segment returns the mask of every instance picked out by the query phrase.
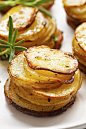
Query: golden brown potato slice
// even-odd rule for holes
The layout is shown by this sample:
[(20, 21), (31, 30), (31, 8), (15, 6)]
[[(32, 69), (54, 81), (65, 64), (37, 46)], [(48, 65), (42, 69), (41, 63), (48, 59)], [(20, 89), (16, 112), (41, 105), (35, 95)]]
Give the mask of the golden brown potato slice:
[[(32, 24), (26, 28), (24, 28), (26, 29), (22, 31), (18, 31), (17, 40), (18, 41), (22, 39), (25, 39), (25, 41), (33, 41), (37, 39), (38, 39), (38, 38), (41, 34), (42, 31), (44, 27), (43, 22), (46, 21), (46, 20), (41, 12), (38, 12), (36, 16), (35, 18), (34, 16), (35, 20), (33, 23), (34, 24)], [(15, 7), (14, 7), (7, 12), (2, 18), (0, 22), (0, 36), (5, 39), (6, 39), (7, 41), (9, 32), (8, 23), (9, 18), (10, 14), (11, 16), (15, 14), (21, 10), (21, 7), (23, 9), (24, 8), (28, 8), (29, 11), (31, 9), (32, 10), (31, 13), (33, 10), (33, 8), (29, 7), (17, 6)], [(24, 21), (25, 22), (24, 18), (25, 19), (24, 15), (22, 18), (22, 20), (21, 24), (23, 25)], [(28, 17), (30, 16), (25, 16)], [(20, 15), (21, 17), (21, 14)]]
[(26, 74), (29, 78), (31, 78), (39, 80), (39, 82), (43, 83), (44, 82), (47, 84), (55, 83), (59, 83), (56, 85), (64, 83), (71, 83), (73, 81), (74, 77), (74, 75), (73, 77), (74, 73), (70, 75), (66, 75), (55, 73), (51, 71), (41, 70), (35, 70), (31, 68), (28, 66), (28, 63), (25, 57), (24, 59), (24, 70)]
[(67, 22), (71, 27), (75, 29), (77, 26), (84, 22), (86, 22), (86, 14), (85, 16), (86, 12), (86, 0), (63, 0), (64, 8), (66, 12), (67, 16)]
[(73, 49), (75, 52), (76, 53), (86, 58), (86, 52), (84, 50), (83, 52), (83, 48), (82, 50), (80, 46), (79, 47), (79, 42), (77, 42), (75, 34), (72, 42)]
[(78, 43), (78, 44), (83, 51), (86, 52), (86, 22), (84, 23), (83, 23), (79, 26), (77, 28), (75, 32), (75, 38)]
[[(10, 86), (10, 82), (9, 81), (11, 80), (7, 80), (6, 85), (5, 83), (5, 87), (4, 89), (5, 95), (7, 99), (10, 103), (11, 104), (15, 107), (17, 108), (15, 109), (19, 109), (18, 110), (31, 115), (40, 116), (50, 116), (58, 114), (66, 110), (69, 106), (70, 104), (71, 106), (74, 102), (75, 98), (75, 96), (74, 94), (72, 98), (71, 96), (71, 100), (68, 100), (66, 103), (54, 105), (48, 106), (41, 106), (40, 104), (40, 106), (36, 104), (30, 103), (32, 102), (25, 100), (27, 99), (24, 99), (16, 94), (15, 90), (11, 89), (12, 88), (8, 86)], [(59, 108), (61, 111), (58, 111)], [(71, 104), (72, 100), (73, 102), (72, 104)], [(56, 111), (55, 112), (55, 113), (52, 112)], [(65, 105), (68, 104), (67, 106)], [(28, 112), (27, 110), (28, 108)], [(67, 107), (64, 107), (65, 106)]]
[[(39, 73), (39, 78), (37, 79), (36, 75), (32, 74), (34, 75), (30, 74), (29, 76), (29, 73), (27, 74), (24, 68), (24, 57), (25, 59), (24, 54), (24, 52), (22, 52), (16, 56), (11, 63), (9, 67), (9, 74), (11, 78), (16, 85), (18, 85), (30, 88), (41, 88), (45, 89), (46, 87), (46, 89), (50, 88), (54, 88), (60, 86), (62, 84), (61, 80), (60, 80), (57, 78), (54, 79), (53, 77), (51, 78), (47, 78), (47, 76), (41, 76)], [(32, 72), (35, 73), (35, 71)], [(72, 80), (73, 82), (73, 79)]]
[[(28, 94), (27, 96), (27, 92), (31, 92), (31, 91), (27, 90), (23, 92), (23, 90), (21, 90), (22, 93), (20, 94), (15, 88), (15, 84), (11, 83), (10, 84), (10, 79), (6, 82), (5, 87), (5, 91), (6, 97), (7, 97), (13, 101), (13, 102), (22, 107), (25, 108), (32, 110), (39, 111), (49, 111), (56, 110), (62, 107), (68, 103), (71, 102), (71, 101), (75, 96), (80, 87), (82, 82), (82, 78), (79, 70), (77, 70), (75, 74), (75, 78), (73, 83), (69, 84), (66, 87), (65, 85), (67, 84), (64, 84), (60, 87), (53, 90), (48, 91), (46, 92), (43, 90), (32, 90), (32, 92), (33, 93), (28, 93)], [(39, 99), (39, 101), (36, 100)], [(24, 94), (25, 92), (25, 96)], [(29, 98), (28, 96), (29, 94)]]
[(43, 46), (37, 46), (39, 47), (34, 47), (30, 48), (25, 52), (25, 56), (27, 60), (29, 67), (33, 68), (31, 69), (40, 70), (51, 71), (55, 73), (64, 74), (68, 74), (66, 75), (70, 74), (75, 73), (75, 72), (78, 68), (78, 63), (74, 56), (70, 54), (68, 54), (62, 51), (51, 49), (49, 47)]
[(86, 3), (86, 0), (63, 0), (64, 5), (67, 6), (80, 6)]
[(38, 94), (43, 96), (48, 97), (52, 99), (53, 98), (62, 98), (67, 97), (70, 93), (70, 92), (74, 93), (76, 91), (76, 87), (77, 87), (77, 91), (81, 86), (82, 80), (81, 74), (79, 70), (79, 68), (76, 72), (74, 77), (74, 81), (70, 84), (64, 84), (59, 87), (59, 88), (47, 90), (47, 93), (45, 89), (45, 91), (43, 90), (35, 90), (35, 94), (37, 95)]
[(85, 35), (86, 31), (86, 22), (83, 23), (76, 28), (75, 33), (72, 44), (73, 48), (73, 53), (74, 51), (75, 55), (79, 62), (79, 68), (85, 72), (86, 72), (85, 68), (86, 66), (86, 33)]
[(9, 74), (11, 78), (16, 85), (18, 85), (30, 88), (39, 88), (46, 89), (58, 87), (63, 83), (70, 83), (74, 80), (74, 76), (73, 76), (74, 74), (69, 75), (57, 74), (53, 72), (49, 71), (42, 71), (43, 74), (39, 74), (42, 73), (38, 71), (38, 72), (30, 68), (29, 70), (27, 66), (26, 65), (25, 63), (24, 65), (24, 58), (25, 60), (24, 52), (19, 53), (16, 57), (15, 55), (15, 57), (11, 63), (9, 67)]
[[(44, 69), (42, 70), (38, 69), (40, 70), (35, 70), (29, 67), (25, 56), (24, 55), (25, 52), (22, 52), (17, 55), (15, 57), (12, 61), (9, 67), (9, 73), (10, 77), (16, 85), (18, 85), (30, 88), (39, 88), (44, 89), (55, 88), (60, 86), (64, 83), (69, 83), (73, 82), (74, 78), (74, 76), (75, 72), (63, 74), (59, 74), (55, 72), (53, 72), (50, 70), (51, 71)], [(45, 46), (45, 50), (46, 48), (48, 49), (50, 48), (46, 47)], [(67, 57), (69, 56), (66, 53)], [(74, 59), (73, 59), (74, 61), (76, 60)]]
[[(12, 17), (13, 15), (14, 30), (16, 26), (18, 29), (18, 33), (17, 37), (16, 42), (21, 40), (24, 39), (24, 42), (20, 44), (20, 45), (28, 48), (34, 46), (47, 45), (52, 48), (60, 48), (62, 40), (63, 40), (63, 35), (61, 31), (57, 29), (57, 25), (55, 20), (52, 18), (48, 17), (48, 16), (43, 14), (42, 12), (38, 11), (38, 13), (37, 14), (37, 9), (35, 8), (21, 6), (18, 6), (11, 8), (2, 18), (0, 22), (0, 36), (2, 39), (7, 41), (8, 39), (9, 29), (8, 24), (9, 26), (8, 22), (10, 14)], [(24, 10), (26, 14), (29, 13), (27, 14), (29, 15), (22, 16), (24, 15), (20, 13), (24, 11), (20, 11), (23, 10)], [(57, 41), (55, 42), (53, 37), (57, 38)], [(20, 21), (18, 25), (17, 22), (19, 21)], [(16, 55), (18, 52), (19, 51), (16, 51)], [(17, 12), (18, 14), (20, 16), (17, 16)], [(28, 12), (27, 11), (27, 10), (31, 10)]]
[[(77, 70), (74, 77), (74, 82), (70, 84), (64, 84), (59, 87), (60, 88), (50, 89), (45, 90), (41, 89), (42, 90), (37, 89), (33, 89), (33, 90), (26, 88), (18, 86), (16, 86), (11, 80), (10, 84), (15, 92), (17, 94), (21, 97), (38, 105), (49, 105), (47, 106), (51, 105), (55, 104), (53, 105), (64, 103), (70, 99), (70, 97), (76, 93), (78, 92), (76, 91), (80, 88), (82, 81), (82, 79), (81, 74), (79, 70)], [(50, 102), (48, 102), (48, 99), (50, 99)]]
[(38, 8), (34, 7), (36, 8), (32, 8), (28, 7), (30, 8), (26, 7), (20, 6), (18, 11), (14, 12), (11, 16), (12, 16), (13, 24), (13, 29), (17, 28), (19, 31), (23, 30), (27, 27), (31, 25), (35, 19), (36, 15), (38, 11)]

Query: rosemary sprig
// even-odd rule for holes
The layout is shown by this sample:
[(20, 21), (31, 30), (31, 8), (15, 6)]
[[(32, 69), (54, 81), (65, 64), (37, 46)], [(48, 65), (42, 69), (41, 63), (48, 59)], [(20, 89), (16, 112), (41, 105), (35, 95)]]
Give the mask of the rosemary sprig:
[(51, 1), (55, 1), (53, 0), (21, 0), (23, 1), (19, 0), (9, 0), (7, 1), (0, 1), (1, 7), (0, 5), (0, 10), (4, 9), (5, 7), (9, 5), (9, 6), (13, 6), (12, 7), (16, 5), (20, 5), (32, 7), (38, 7), (40, 11), (44, 13), (50, 17), (52, 18), (52, 16), (49, 11), (41, 7), (40, 6), (45, 3), (47, 3)]
[(14, 34), (13, 36), (13, 25), (12, 18), (13, 17), (9, 16), (9, 31), (8, 42), (0, 39), (0, 42), (4, 44), (0, 44), (0, 56), (5, 55), (7, 59), (9, 56), (9, 64), (12, 60), (12, 59), (15, 55), (15, 50), (18, 50), (23, 51), (28, 49), (25, 47), (19, 46), (15, 46), (18, 45), (24, 41), (24, 39), (16, 43), (15, 43), (17, 35), (17, 29), (15, 29)]

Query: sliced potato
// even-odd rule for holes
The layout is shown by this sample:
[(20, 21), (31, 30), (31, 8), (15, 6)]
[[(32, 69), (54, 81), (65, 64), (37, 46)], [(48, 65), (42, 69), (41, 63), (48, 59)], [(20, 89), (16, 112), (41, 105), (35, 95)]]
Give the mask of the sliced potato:
[(67, 23), (74, 29), (79, 25), (84, 22), (86, 22), (86, 14), (85, 16), (86, 12), (86, 0), (63, 0), (64, 8), (66, 12), (67, 18)]
[[(73, 95), (77, 93), (77, 91), (81, 86), (82, 81), (82, 77), (80, 72), (81, 71), (77, 70), (74, 77), (74, 82), (70, 84), (64, 84), (59, 87), (60, 88), (50, 89), (44, 90), (40, 89), (42, 90), (34, 89), (32, 90), (18, 86), (16, 86), (11, 80), (10, 84), (15, 91), (16, 93), (17, 94), (21, 97), (29, 101), (38, 105), (49, 105), (47, 106), (51, 105), (55, 104), (54, 105), (63, 103), (69, 100), (72, 96)], [(48, 102), (48, 99), (50, 99), (50, 102)]]
[(50, 88), (52, 88), (60, 86), (62, 83), (59, 79), (55, 79), (51, 78), (49, 80), (46, 78), (44, 76), (42, 81), (41, 79), (39, 80), (33, 77), (36, 75), (30, 76), (29, 76), (25, 73), (24, 66), (24, 60), (25, 56), (24, 58), (24, 52), (22, 52), (16, 56), (11, 63), (9, 67), (9, 74), (11, 78), (16, 85), (18, 85), (30, 88), (47, 88), (45, 89)]
[(35, 19), (36, 15), (38, 11), (38, 8), (32, 8), (28, 7), (30, 8), (26, 7), (20, 6), (18, 11), (14, 12), (11, 16), (12, 16), (13, 24), (13, 29), (17, 28), (19, 31), (24, 30), (26, 27), (31, 25)]
[[(64, 109), (63, 108), (67, 103), (69, 106), (69, 102), (73, 102), (71, 101), (75, 102), (72, 100), (75, 100), (75, 95), (77, 94), (73, 95), (73, 98), (72, 96), (70, 101), (69, 99), (66, 103), (54, 105), (46, 106), (40, 105), (40, 106), (36, 104), (30, 103), (32, 102), (25, 100), (27, 99), (24, 99), (16, 94), (15, 90), (13, 90), (10, 86), (9, 80), (8, 80), (5, 85), (4, 91), (5, 93), (6, 98), (10, 100), (9, 101), (12, 103), (10, 104), (15, 104), (16, 107), (17, 105), (17, 109), (19, 105), (20, 110), (20, 112), (22, 107), (22, 109), (25, 108), (25, 114), (28, 108), (30, 112), (34, 111), (38, 111), (38, 113), (43, 113), (43, 114), (48, 112), (49, 114), (49, 111), (51, 115), (51, 112), (57, 110), (56, 112), (58, 112), (58, 109), (62, 109), (60, 108)], [(66, 110), (68, 108), (67, 106)]]
[[(16, 28), (18, 29), (18, 33), (17, 37), (16, 42), (21, 40), (24, 39), (24, 42), (20, 44), (20, 45), (28, 48), (34, 46), (47, 45), (51, 47), (52, 48), (60, 48), (62, 40), (63, 40), (63, 35), (61, 31), (57, 29), (57, 25), (55, 20), (54, 19), (49, 17), (46, 15), (45, 15), (36, 8), (27, 7), (23, 6), (17, 6), (12, 8), (2, 17), (2, 18), (0, 22), (0, 37), (3, 39), (7, 41), (8, 40), (9, 28), (8, 24), (9, 16), (11, 15), (13, 19), (13, 23), (14, 29)], [(57, 39), (56, 44), (54, 41), (52, 37), (53, 36), (55, 36)], [(18, 52), (19, 51), (16, 51), (16, 55)]]
[[(44, 89), (48, 89), (55, 88), (60, 86), (64, 83), (69, 83), (73, 82), (74, 78), (74, 76), (75, 72), (68, 74), (59, 74), (55, 72), (44, 70), (35, 70), (29, 67), (27, 61), (26, 62), (26, 57), (24, 55), (25, 52), (22, 52), (17, 55), (15, 57), (12, 61), (9, 67), (9, 73), (10, 77), (16, 85), (27, 87), (30, 89), (35, 88)], [(47, 48), (49, 47), (44, 47)]]
[(26, 75), (30, 78), (36, 79), (40, 81), (38, 82), (44, 83), (45, 82), (47, 84), (56, 83), (60, 84), (65, 83), (71, 83), (74, 79), (74, 73), (70, 75), (66, 75), (55, 73), (51, 71), (41, 70), (35, 70), (29, 67), (28, 63), (25, 57), (24, 59), (24, 68)]
[(86, 3), (86, 0), (63, 0), (64, 5), (67, 6), (80, 6)]
[(80, 46), (79, 47), (79, 43), (76, 39), (76, 37), (75, 34), (72, 42), (73, 50), (77, 53), (79, 53), (79, 55), (86, 57), (86, 52), (84, 50), (83, 52), (83, 48), (82, 50)]
[(79, 62), (79, 67), (85, 74), (86, 72), (86, 66), (85, 66)]
[[(34, 110), (40, 111), (43, 107), (43, 110), (51, 110), (55, 105), (54, 110), (61, 108), (64, 104), (65, 105), (73, 99), (80, 87), (82, 82), (82, 78), (79, 70), (77, 70), (75, 74), (75, 78), (73, 83), (69, 84), (64, 84), (60, 87), (53, 90), (43, 91), (45, 90), (31, 90), (18, 86), (16, 88), (16, 86), (10, 79), (6, 82), (5, 87), (5, 92), (10, 99), (17, 104), (22, 107), (27, 108), (29, 107), (29, 109)], [(10, 84), (10, 88), (9, 86)], [(64, 85), (68, 85), (66, 86)]]
[(75, 36), (76, 40), (78, 43), (78, 44), (82, 50), (86, 52), (86, 22), (84, 23), (83, 23), (78, 27), (77, 28), (75, 32)]
[(46, 91), (42, 90), (35, 90), (35, 94), (37, 95), (38, 94), (43, 96), (48, 97), (52, 99), (53, 98), (62, 98), (67, 97), (70, 93), (71, 91), (73, 93), (77, 90), (75, 89), (79, 89), (81, 87), (82, 81), (82, 77), (80, 72), (79, 69), (78, 69), (75, 74), (74, 79), (74, 81), (70, 84), (64, 84), (59, 87), (59, 88), (47, 90), (48, 91), (44, 90)]
[[(46, 87), (46, 89), (50, 88), (54, 88), (59, 86), (63, 83), (70, 83), (72, 82), (74, 78), (70, 76), (70, 78), (65, 78), (65, 81), (63, 77), (63, 80), (59, 80), (61, 79), (51, 77), (51, 78), (49, 77), (40, 75), (39, 73), (38, 77), (39, 76), (38, 80), (37, 78), (33, 78), (36, 76), (34, 74), (32, 76), (30, 72), (30, 76), (28, 71), (28, 75), (24, 67), (24, 58), (25, 60), (24, 53), (22, 52), (16, 56), (11, 63), (9, 67), (9, 74), (11, 78), (16, 85), (18, 85), (30, 88), (41, 88), (45, 89)], [(36, 71), (32, 72), (34, 73)]]
[(61, 74), (71, 74), (75, 72), (78, 68), (78, 63), (74, 56), (70, 54), (68, 54), (62, 51), (51, 49), (49, 47), (43, 46), (37, 46), (39, 47), (34, 47), (30, 48), (25, 52), (25, 56), (27, 60), (29, 67), (31, 67), (33, 69), (37, 70), (37, 69), (41, 70), (50, 71)]
[[(48, 53), (48, 56), (53, 57), (52, 56), (53, 54), (55, 58), (50, 58), (55, 60), (56, 58), (57, 55), (57, 61), (58, 59), (58, 51), (60, 56), (61, 55), (59, 59), (61, 59), (65, 54), (68, 62), (68, 60), (74, 63), (75, 63), (71, 69), (75, 68), (75, 66), (77, 66), (75, 71), (72, 70), (72, 73), (64, 73), (60, 74), (57, 72), (58, 64), (56, 67), (56, 72), (51, 69), (50, 70), (42, 69), (44, 70), (38, 69), (36, 70), (30, 67), (29, 66), (28, 64), (26, 55), (29, 55), (26, 51), (22, 52), (15, 56), (10, 64), (9, 69), (9, 74), (10, 78), (7, 81), (5, 85), (5, 96), (10, 100), (12, 104), (22, 109), (22, 112), (24, 107), (25, 111), (29, 109), (29, 111), (44, 112), (48, 112), (56, 111), (61, 109), (65, 106), (73, 104), (77, 92), (81, 86), (82, 82), (82, 77), (79, 69), (78, 68), (78, 64), (75, 58), (71, 55), (62, 51), (52, 49), (48, 48), (50, 47), (44, 46), (35, 47), (37, 46), (27, 49), (29, 50), (34, 50), (32, 51), (30, 51), (30, 55), (32, 52), (33, 55), (34, 51), (37, 53), (39, 52), (42, 53), (42, 57)], [(70, 78), (66, 78), (69, 76), (74, 78), (74, 81), (69, 84), (62, 84), (62, 83), (66, 83), (72, 79), (68, 80)], [(39, 51), (35, 50), (39, 48)], [(41, 61), (44, 63), (42, 59)], [(51, 61), (52, 65), (54, 65), (53, 64)], [(55, 64), (55, 62), (54, 60), (54, 64)], [(54, 82), (54, 83), (52, 82), (53, 80)]]
[(73, 53), (74, 51), (75, 55), (79, 62), (79, 68), (85, 72), (86, 72), (85, 68), (86, 66), (86, 40), (85, 42), (86, 38), (86, 34), (85, 34), (86, 32), (85, 28), (86, 30), (86, 22), (85, 22), (83, 23), (76, 28), (75, 33), (72, 44), (73, 48)]

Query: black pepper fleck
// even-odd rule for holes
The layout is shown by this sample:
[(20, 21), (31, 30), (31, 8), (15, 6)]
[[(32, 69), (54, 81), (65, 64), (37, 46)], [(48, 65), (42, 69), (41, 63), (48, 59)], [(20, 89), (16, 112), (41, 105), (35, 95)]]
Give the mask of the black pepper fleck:
[(50, 100), (52, 99), (48, 98), (48, 102), (52, 101)]
[(19, 75), (14, 75), (15, 77), (19, 77)]
[(44, 21), (43, 24), (43, 26), (46, 26), (46, 21)]
[(70, 66), (65, 65), (65, 67), (69, 67)]
[(72, 95), (72, 93), (69, 94)]
[(7, 73), (9, 70), (9, 66), (7, 69)]

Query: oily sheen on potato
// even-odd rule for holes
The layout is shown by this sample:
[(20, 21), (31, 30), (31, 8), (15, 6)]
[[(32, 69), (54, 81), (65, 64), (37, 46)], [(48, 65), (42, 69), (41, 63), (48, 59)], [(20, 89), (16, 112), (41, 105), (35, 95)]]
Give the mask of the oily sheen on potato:
[(29, 67), (31, 67), (33, 69), (39, 69), (51, 71), (57, 73), (67, 74), (71, 74), (75, 72), (78, 67), (78, 64), (75, 58), (72, 54), (63, 52), (63, 51), (56, 50), (54, 49), (50, 49), (49, 47), (41, 46), (39, 47), (34, 47), (29, 49), (25, 52), (25, 56), (27, 60)]
[[(40, 87), (40, 83), (43, 88), (43, 84), (51, 84), (51, 86), (55, 87), (63, 83), (70, 83), (74, 80), (74, 76), (75, 72), (78, 68), (78, 63), (74, 56), (58, 50), (52, 49), (46, 46), (39, 46), (37, 47), (33, 47), (29, 48), (26, 52), (22, 52), (15, 57), (10, 65), (9, 70), (9, 74), (10, 76), (14, 81), (16, 85), (20, 85), (26, 87), (27, 87), (29, 83), (29, 87), (32, 88), (31, 85), (36, 88), (38, 87), (42, 88)], [(37, 69), (33, 67), (32, 66), (31, 61), (35, 63), (38, 62), (39, 68)], [(34, 54), (35, 51), (36, 52), (40, 55), (41, 53), (41, 59), (37, 58), (35, 62), (35, 59), (36, 53)], [(50, 60), (44, 60), (44, 58), (47, 54), (47, 58), (50, 58)], [(30, 55), (30, 57), (32, 52), (33, 58), (29, 58), (28, 56)], [(31, 51), (31, 53), (30, 53), (27, 53), (30, 51), (31, 49)], [(37, 65), (36, 63), (35, 65)], [(61, 63), (58, 63), (59, 62)], [(48, 89), (48, 86), (47, 87)]]
[(30, 48), (26, 51), (22, 52), (15, 56), (9, 66), (9, 78), (6, 82), (4, 88), (4, 92), (6, 97), (15, 108), (24, 113), (29, 114), (35, 116), (51, 116), (59, 114), (66, 110), (69, 107), (74, 103), (76, 96), (77, 93), (82, 83), (82, 77), (79, 69), (78, 68), (78, 63), (75, 57), (71, 54), (55, 49), (51, 49), (48, 47), (43, 45), (41, 46), (35, 46)]
[[(33, 46), (46, 45), (52, 48), (60, 48), (61, 44), (61, 42), (63, 39), (62, 31), (60, 31), (57, 27), (57, 26), (56, 22), (54, 18), (51, 18), (39, 11), (38, 8), (34, 7), (35, 8), (24, 6), (19, 5), (19, 6), (14, 7), (9, 10), (2, 18), (0, 22), (0, 38), (3, 39), (8, 40), (9, 28), (9, 16), (12, 16), (13, 24), (14, 31), (16, 27), (18, 29), (18, 33), (17, 37), (16, 42), (21, 40), (24, 39), (24, 42), (20, 44), (20, 45), (28, 48)], [(55, 38), (58, 40), (54, 41), (54, 39)], [(17, 54), (17, 51), (16, 52)]]

